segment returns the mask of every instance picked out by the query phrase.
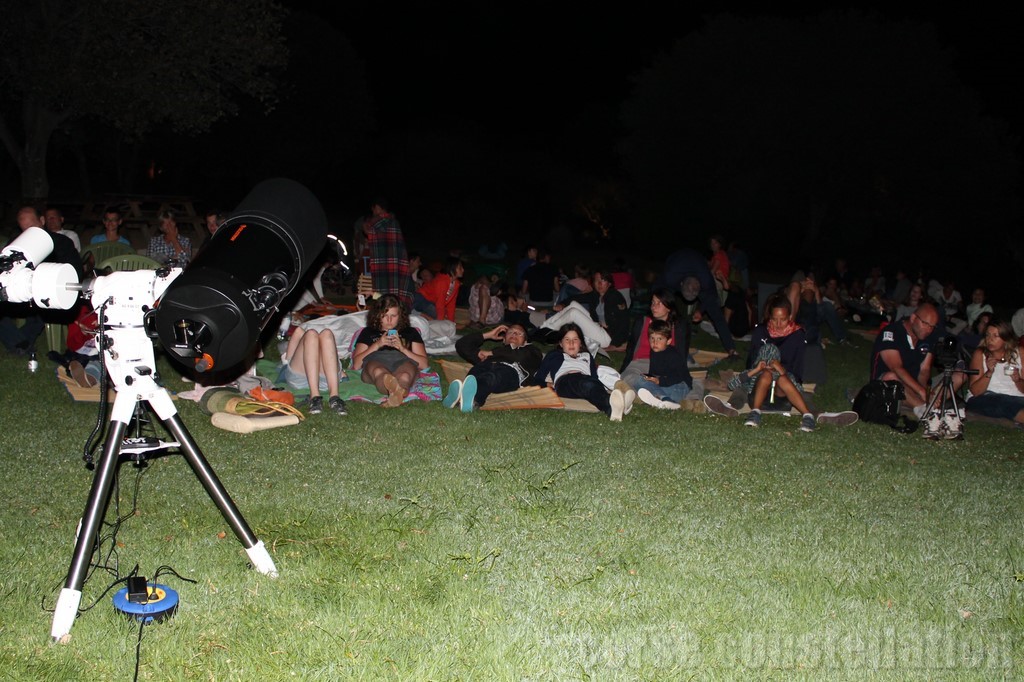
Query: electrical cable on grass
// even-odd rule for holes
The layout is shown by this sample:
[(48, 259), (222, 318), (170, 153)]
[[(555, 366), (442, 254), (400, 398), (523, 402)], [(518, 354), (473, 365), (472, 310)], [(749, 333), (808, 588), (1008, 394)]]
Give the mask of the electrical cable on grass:
[[(102, 432), (106, 417), (107, 409), (109, 405), (108, 392), (108, 374), (104, 363), (100, 378), (99, 388), (100, 392), (100, 399), (96, 422), (92, 431), (84, 444), (82, 457), (87, 469), (92, 470), (94, 466), (94, 457), (93, 452), (100, 441), (98, 437)], [(108, 298), (97, 310), (98, 331), (97, 336), (97, 347), (100, 352), (100, 360), (103, 360), (106, 342), (105, 327), (102, 323), (104, 311), (107, 305), (112, 299)]]
[(139, 673), (141, 654), (141, 644), (143, 630), (146, 623), (144, 619), (140, 620), (136, 646), (135, 663), (135, 667), (133, 679), (133, 682), (137, 682)]
[[(132, 496), (131, 510), (124, 515), (120, 515), (120, 475), (115, 476), (111, 494), (114, 501), (115, 520), (111, 522), (103, 520), (102, 527), (110, 528), (107, 533), (98, 535), (93, 552), (93, 557), (83, 582), (83, 589), (92, 577), (95, 570), (100, 569), (115, 577), (114, 582), (110, 583), (93, 603), (86, 607), (80, 608), (78, 612), (82, 613), (91, 609), (105, 597), (113, 588), (139, 573), (138, 563), (125, 577), (120, 577), (119, 562), (117, 551), (117, 535), (122, 524), (136, 514), (142, 477), (147, 469), (138, 469)], [(45, 594), (41, 599), (40, 607), (44, 612), (53, 613), (54, 609), (47, 607)], [(60, 582), (52, 591), (58, 591), (64, 583)], [(104, 544), (108, 547), (105, 557), (103, 551)]]

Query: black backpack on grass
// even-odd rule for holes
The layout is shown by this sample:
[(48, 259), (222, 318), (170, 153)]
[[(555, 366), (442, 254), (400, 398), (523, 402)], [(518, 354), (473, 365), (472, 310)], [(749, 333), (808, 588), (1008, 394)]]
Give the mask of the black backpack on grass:
[(872, 380), (859, 391), (853, 402), (853, 409), (862, 421), (887, 425), (904, 433), (910, 433), (916, 430), (916, 423), (908, 422), (905, 418), (901, 427), (900, 422), (899, 410), (901, 401), (906, 398), (904, 386), (897, 381)]

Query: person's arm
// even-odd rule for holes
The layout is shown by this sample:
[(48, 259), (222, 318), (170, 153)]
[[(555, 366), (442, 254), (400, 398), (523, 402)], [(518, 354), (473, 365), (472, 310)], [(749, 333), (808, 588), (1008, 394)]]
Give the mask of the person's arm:
[(447, 280), (445, 280), (442, 287), (442, 277), (439, 275), (434, 277), (431, 281), (423, 285), (418, 292), (421, 295), (428, 301), (435, 305), (435, 312), (440, 320), (444, 307), (444, 297), (447, 287)]
[(990, 383), (994, 368), (989, 368), (986, 372), (984, 369), (984, 352), (980, 347), (973, 352), (970, 364), (970, 369), (979, 372), (970, 382), (969, 389), (972, 396), (977, 396), (987, 391)]
[[(904, 385), (905, 389), (914, 393), (924, 402), (927, 398), (927, 391), (919, 380), (911, 375), (903, 365), (899, 351), (894, 349), (888, 349), (880, 351), (879, 356), (883, 363), (888, 369)], [(931, 364), (931, 355), (930, 352), (922, 364), (922, 371), (919, 376), (927, 377)]]
[(533, 383), (538, 386), (550, 386), (553, 384), (547, 381), (548, 377), (553, 376), (557, 371), (560, 366), (564, 356), (561, 351), (556, 349), (548, 353), (543, 359), (533, 379)]
[(921, 368), (917, 379), (918, 383), (922, 390), (922, 393), (926, 398), (930, 381), (931, 372), (934, 356), (933, 352), (929, 352), (922, 361)]
[(398, 348), (401, 352), (416, 363), (418, 368), (422, 371), (429, 367), (429, 358), (426, 352), (424, 343), (421, 341), (414, 342), (407, 348), (403, 345)]
[(480, 332), (474, 332), (461, 337), (457, 341), (455, 345), (456, 351), (459, 356), (466, 361), (474, 365), (480, 362), (479, 353), (485, 340), (485, 335)]
[[(455, 312), (458, 295), (461, 285), (459, 281), (453, 277), (450, 281), (454, 280), (454, 285), (451, 298), (443, 302), (443, 307), (444, 313), (437, 315), (439, 319), (447, 320), (455, 322)], [(439, 314), (441, 309), (439, 306)], [(443, 293), (446, 295), (447, 291)]]
[(369, 329), (364, 328), (358, 337), (356, 345), (353, 350), (352, 356), (351, 369), (358, 370), (362, 368), (363, 362), (366, 356), (384, 347), (384, 336), (381, 336), (376, 339), (371, 341), (372, 333)]
[(391, 337), (390, 343), (386, 338), (384, 343), (387, 343), (400, 352), (407, 358), (413, 361), (421, 371), (427, 369), (429, 365), (429, 360), (421, 334), (415, 327), (410, 326), (400, 332), (397, 337)]

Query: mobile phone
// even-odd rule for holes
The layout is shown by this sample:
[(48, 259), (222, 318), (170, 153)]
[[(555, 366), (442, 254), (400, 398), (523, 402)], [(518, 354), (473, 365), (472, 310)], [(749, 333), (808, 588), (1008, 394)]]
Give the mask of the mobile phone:
[(387, 331), (387, 336), (393, 336), (397, 335), (397, 330), (395, 329), (391, 329)]

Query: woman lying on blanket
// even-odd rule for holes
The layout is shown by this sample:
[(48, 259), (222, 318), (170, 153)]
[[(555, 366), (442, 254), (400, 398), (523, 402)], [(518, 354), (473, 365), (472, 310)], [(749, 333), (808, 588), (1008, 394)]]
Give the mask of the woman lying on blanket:
[(323, 412), (323, 399), (321, 392), (328, 391), (328, 408), (339, 415), (346, 415), (347, 411), (344, 403), (339, 394), (339, 386), (342, 369), (339, 362), (335, 337), (331, 330), (304, 329), (300, 327), (293, 332), (282, 360), (284, 364), (282, 374), (287, 384), (296, 391), (303, 391), (308, 388), (310, 392), (308, 410), (310, 414), (319, 414)]
[(409, 324), (409, 313), (398, 298), (391, 294), (385, 294), (374, 302), (367, 317), (367, 325), (359, 334), (352, 355), (352, 369), (362, 370), (362, 381), (373, 384), (379, 392), (387, 396), (385, 407), (396, 407), (401, 405), (421, 370), (427, 369), (429, 363), (423, 339), (418, 330)]
[(553, 387), (558, 397), (584, 399), (609, 416), (611, 421), (621, 421), (623, 416), (631, 410), (636, 394), (632, 389), (622, 390), (617, 387), (610, 395), (604, 385), (598, 378), (596, 360), (584, 349), (583, 332), (577, 324), (569, 323), (560, 327), (558, 344), (559, 348), (551, 351), (544, 358), (534, 378), (537, 385)]

